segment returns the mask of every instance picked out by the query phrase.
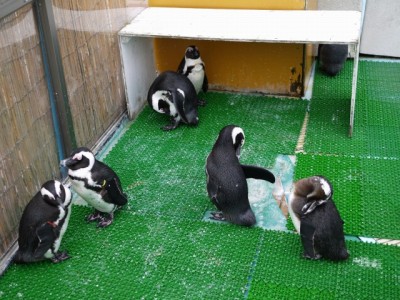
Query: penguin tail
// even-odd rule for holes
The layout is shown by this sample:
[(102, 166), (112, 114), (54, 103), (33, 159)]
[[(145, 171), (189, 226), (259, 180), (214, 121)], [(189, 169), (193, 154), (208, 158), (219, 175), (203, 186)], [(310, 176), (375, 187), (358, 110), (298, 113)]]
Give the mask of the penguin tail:
[(18, 250), (14, 256), (13, 258), (13, 262), (17, 264), (22, 264), (36, 262), (44, 260), (44, 258), (43, 257), (39, 258), (34, 257), (32, 254)]
[(121, 206), (125, 205), (128, 201), (127, 195), (124, 193), (123, 192), (119, 182), (118, 182), (117, 178), (113, 178), (107, 182), (106, 189), (110, 196), (113, 200), (114, 203), (120, 206)]
[(275, 183), (275, 176), (268, 170), (264, 168), (256, 166), (248, 165), (241, 165), (244, 172), (246, 178), (250, 178), (257, 179), (265, 180), (272, 183)]
[(250, 227), (256, 224), (256, 217), (250, 207), (249, 209), (248, 209), (244, 212), (234, 216), (230, 216), (226, 215), (226, 217), (228, 220), (229, 218), (232, 223), (243, 226)]
[(20, 253), (22, 252), (18, 250), (14, 256), (13, 259), (14, 263), (19, 263), (17, 264), (23, 263), (25, 262), (23, 253)]

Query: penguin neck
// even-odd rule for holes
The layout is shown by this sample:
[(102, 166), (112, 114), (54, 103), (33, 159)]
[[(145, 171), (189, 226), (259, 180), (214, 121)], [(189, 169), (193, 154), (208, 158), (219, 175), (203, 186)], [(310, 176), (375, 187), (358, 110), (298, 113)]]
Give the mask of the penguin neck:
[(185, 59), (186, 67), (195, 66), (199, 64), (200, 64), (204, 66), (204, 63), (200, 57), (196, 59), (193, 59), (185, 57)]

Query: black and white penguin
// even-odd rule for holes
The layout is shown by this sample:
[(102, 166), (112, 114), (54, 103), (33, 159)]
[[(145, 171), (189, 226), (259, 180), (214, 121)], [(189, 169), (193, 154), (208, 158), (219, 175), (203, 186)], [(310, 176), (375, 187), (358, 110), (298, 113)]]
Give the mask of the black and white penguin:
[(343, 225), (344, 224), (332, 199), (333, 191), (331, 183), (324, 176), (315, 176), (299, 180), (295, 184), (288, 201), (288, 206), (290, 215), (297, 232), (300, 234), (304, 252), (303, 257), (311, 259), (320, 259), (321, 257), (333, 260), (344, 260), (348, 258), (349, 254), (346, 248), (344, 236)]
[(325, 73), (331, 76), (337, 75), (343, 68), (347, 58), (348, 54), (348, 44), (320, 44), (318, 50), (319, 64), (319, 68)]
[(56, 180), (50, 180), (43, 184), (40, 191), (32, 198), (25, 208), (22, 215), (19, 226), (19, 234), (18, 243), (19, 247), (14, 258), (14, 262), (19, 263), (27, 263), (40, 261), (49, 259), (56, 264), (71, 257), (65, 252), (59, 252), (59, 248), (64, 234), (67, 228), (71, 212), (71, 193), (69, 189)]
[(206, 162), (207, 190), (212, 203), (222, 212), (213, 214), (213, 219), (226, 220), (232, 223), (245, 226), (252, 226), (256, 223), (256, 219), (249, 202), (248, 195), (248, 187), (246, 178), (262, 179), (274, 183), (276, 178), (271, 172), (261, 167), (246, 165), (241, 165), (239, 161), (241, 148), (244, 144), (245, 136), (242, 128), (234, 125), (228, 125), (221, 130), (211, 152), (208, 156)]
[(147, 99), (150, 106), (157, 112), (171, 116), (171, 123), (161, 128), (166, 131), (175, 129), (179, 124), (181, 122), (191, 125), (197, 125), (199, 121), (197, 108), (200, 103), (193, 85), (188, 78), (181, 74), (171, 71), (167, 71), (160, 74), (153, 82), (149, 89)]
[(194, 86), (197, 94), (201, 91), (206, 92), (208, 91), (208, 81), (205, 70), (205, 64), (200, 57), (200, 53), (198, 49), (195, 45), (193, 45), (186, 48), (185, 55), (182, 59), (178, 67), (177, 72), (184, 75), (184, 76), (188, 77)]
[(127, 203), (127, 197), (123, 192), (120, 180), (115, 172), (105, 164), (97, 160), (92, 152), (87, 147), (81, 147), (72, 152), (70, 157), (61, 161), (61, 165), (68, 168), (68, 174), (71, 181), (73, 190), (78, 194), (89, 204), (95, 208), (95, 212), (87, 217), (87, 221), (98, 221), (98, 227), (104, 227), (109, 226), (113, 221), (114, 215), (114, 211)]

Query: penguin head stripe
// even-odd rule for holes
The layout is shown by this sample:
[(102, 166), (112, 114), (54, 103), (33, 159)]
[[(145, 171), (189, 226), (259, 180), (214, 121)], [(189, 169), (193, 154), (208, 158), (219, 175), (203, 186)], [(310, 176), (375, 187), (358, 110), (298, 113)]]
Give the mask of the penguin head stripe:
[(77, 153), (72, 157), (74, 160), (78, 160), (78, 161), (82, 160), (82, 153)]
[(95, 158), (93, 153), (89, 149), (85, 147), (81, 147), (72, 152), (71, 157), (66, 159), (62, 161), (62, 165), (68, 167), (69, 171), (68, 170), (69, 175), (78, 177), (83, 178), (87, 172), (91, 170), (95, 162)]
[(40, 193), (43, 199), (49, 204), (55, 206), (62, 205), (60, 206), (68, 205), (71, 201), (72, 195), (69, 189), (67, 188), (63, 185), (57, 180), (50, 180), (43, 184), (41, 188)]
[(234, 147), (236, 151), (236, 155), (239, 159), (240, 157), (241, 148), (244, 144), (245, 140), (245, 136), (243, 131), (242, 128), (238, 127), (234, 127), (231, 134), (232, 136), (232, 140)]
[(175, 116), (177, 113), (175, 107), (172, 102), (172, 97), (171, 92), (164, 90), (157, 90), (152, 96), (151, 100), (153, 109), (160, 113), (166, 114), (171, 116)]
[(55, 190), (58, 197), (61, 197), (61, 186), (62, 186), (60, 182), (55, 180), (54, 185), (55, 183)]
[(44, 197), (46, 196), (53, 200), (55, 199), (55, 198), (54, 194), (44, 187), (42, 187), (40, 191), (40, 192), (43, 198)]
[(321, 187), (325, 193), (328, 199), (331, 196), (332, 192), (329, 184), (324, 178), (320, 177), (320, 181)]

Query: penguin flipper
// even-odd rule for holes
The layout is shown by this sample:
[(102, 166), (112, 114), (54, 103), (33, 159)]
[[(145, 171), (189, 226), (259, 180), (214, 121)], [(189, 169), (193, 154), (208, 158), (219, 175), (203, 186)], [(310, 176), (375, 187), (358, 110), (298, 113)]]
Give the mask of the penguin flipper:
[(248, 165), (241, 165), (242, 168), (244, 172), (246, 178), (250, 178), (257, 179), (265, 180), (272, 183), (275, 183), (275, 176), (268, 170), (264, 168), (256, 166)]
[(208, 90), (208, 80), (205, 72), (204, 74), (204, 78), (202, 88), (203, 92), (207, 92)]
[(56, 238), (55, 229), (56, 225), (50, 222), (47, 222), (43, 224), (36, 230), (36, 234), (39, 242), (37, 247), (34, 252), (33, 256), (35, 260), (39, 260), (43, 258), (44, 254), (51, 248), (51, 246)]
[(179, 121), (179, 120), (181, 117), (184, 123), (188, 123), (188, 120), (187, 120), (184, 107), (185, 107), (185, 97), (179, 91), (175, 90), (173, 94), (172, 92), (173, 102), (179, 115), (180, 116), (175, 117), (174, 119)]
[(314, 226), (303, 219), (301, 220), (300, 231), (301, 239), (304, 251), (303, 255), (305, 258), (314, 259), (318, 259), (322, 257), (316, 252), (314, 244), (315, 231), (315, 227)]
[(183, 57), (178, 67), (177, 72), (181, 74), (183, 74), (183, 70), (185, 65), (185, 57)]
[(110, 180), (107, 181), (106, 188), (109, 197), (113, 203), (118, 205), (121, 206), (125, 205), (128, 201), (126, 194), (124, 194), (120, 185), (117, 179), (115, 177)]

